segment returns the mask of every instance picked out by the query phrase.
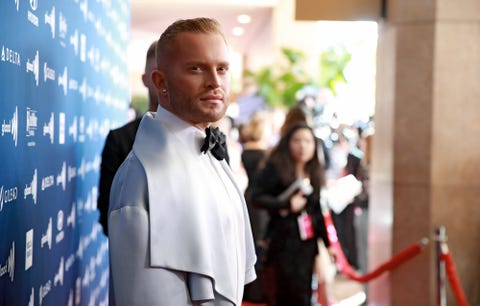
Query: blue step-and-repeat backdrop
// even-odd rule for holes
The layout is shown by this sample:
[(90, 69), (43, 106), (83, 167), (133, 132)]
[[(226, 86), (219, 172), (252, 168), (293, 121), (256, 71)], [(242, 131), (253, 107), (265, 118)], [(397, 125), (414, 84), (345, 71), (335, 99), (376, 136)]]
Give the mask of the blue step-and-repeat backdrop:
[(1, 31), (0, 36), (0, 306), (40, 306), (108, 305), (108, 242), (98, 222), (97, 199), (101, 153), (108, 130), (126, 123), (129, 95), (127, 60), (127, 47), (130, 29), (130, 0), (2, 0), (0, 6)]

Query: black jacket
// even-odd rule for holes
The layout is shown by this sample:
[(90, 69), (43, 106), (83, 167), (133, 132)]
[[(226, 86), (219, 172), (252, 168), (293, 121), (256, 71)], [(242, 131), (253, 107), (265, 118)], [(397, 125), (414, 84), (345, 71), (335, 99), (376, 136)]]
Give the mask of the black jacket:
[(102, 158), (100, 170), (99, 192), (97, 204), (100, 214), (100, 218), (99, 220), (103, 228), (104, 233), (108, 236), (108, 211), (110, 191), (111, 185), (116, 172), (132, 148), (137, 130), (140, 124), (141, 118), (137, 118), (135, 121), (130, 122), (119, 128), (110, 131), (106, 139), (102, 154)]

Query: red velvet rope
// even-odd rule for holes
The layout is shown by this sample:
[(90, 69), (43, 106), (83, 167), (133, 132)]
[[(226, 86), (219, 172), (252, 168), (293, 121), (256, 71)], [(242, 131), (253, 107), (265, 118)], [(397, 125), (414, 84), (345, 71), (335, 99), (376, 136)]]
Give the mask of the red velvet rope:
[(404, 262), (417, 255), (421, 252), (427, 241), (422, 240), (410, 246), (396, 254), (391, 259), (384, 263), (374, 270), (364, 275), (358, 275), (354, 269), (350, 265), (344, 254), (338, 239), (337, 233), (330, 213), (324, 213), (324, 218), (328, 236), (330, 243), (330, 247), (336, 252), (336, 262), (337, 266), (342, 273), (350, 279), (356, 281), (364, 283), (369, 281), (377, 277), (387, 271), (392, 270)]
[(440, 260), (445, 261), (446, 273), (449, 281), (458, 306), (469, 306), (468, 302), (465, 296), (462, 288), (460, 282), (456, 269), (455, 262), (454, 264), (453, 258), (450, 252), (444, 253), (442, 252), (440, 255)]

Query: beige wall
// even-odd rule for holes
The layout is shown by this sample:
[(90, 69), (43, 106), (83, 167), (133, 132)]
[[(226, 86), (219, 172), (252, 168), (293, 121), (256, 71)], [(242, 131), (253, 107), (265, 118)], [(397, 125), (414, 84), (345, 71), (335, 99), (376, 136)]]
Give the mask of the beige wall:
[(382, 0), (344, 0), (340, 1), (322, 0), (296, 0), (296, 6), (295, 15), (297, 20), (359, 20), (376, 19), (380, 16), (382, 9)]
[[(387, 22), (383, 26), (380, 40), (378, 65), (385, 68), (378, 70), (376, 128), (383, 133), (375, 136), (372, 200), (372, 213), (371, 253), (384, 252), (385, 248), (391, 247), (393, 254), (423, 236), (432, 238), (435, 228), (445, 225), (448, 237), (448, 244), (455, 260), (462, 286), (471, 305), (480, 305), (480, 277), (480, 213), (476, 213), (480, 184), (478, 175), (480, 168), (480, 143), (476, 139), (480, 128), (479, 95), (480, 65), (480, 3), (476, 1), (439, 1), (409, 1), (398, 0), (389, 2)], [(371, 286), (370, 296), (372, 305), (436, 305), (436, 291), (435, 251), (433, 240), (429, 247), (418, 257), (390, 274), (390, 278)], [(380, 211), (385, 210), (385, 206), (393, 206), (393, 222), (390, 232), (379, 231), (385, 228)], [(448, 284), (448, 305), (456, 304)], [(385, 189), (392, 189), (392, 198), (385, 194)], [(384, 233), (385, 238), (372, 239), (379, 233)], [(379, 264), (376, 258), (371, 258), (371, 265)], [(385, 165), (385, 153), (392, 165)], [(389, 287), (389, 297), (381, 287)], [(392, 140), (387, 140), (380, 135), (391, 136)]]

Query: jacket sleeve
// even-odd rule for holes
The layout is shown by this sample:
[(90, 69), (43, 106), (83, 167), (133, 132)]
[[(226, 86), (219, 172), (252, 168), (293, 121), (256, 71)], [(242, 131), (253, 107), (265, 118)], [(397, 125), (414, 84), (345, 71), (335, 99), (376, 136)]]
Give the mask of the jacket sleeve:
[(127, 206), (111, 212), (109, 219), (110, 225), (110, 234), (109, 238), (110, 246), (111, 280), (117, 306), (133, 306), (137, 305), (156, 306), (187, 305), (189, 300), (189, 295), (186, 283), (187, 275), (183, 272), (160, 268), (151, 268), (149, 264), (148, 241), (148, 217), (146, 211), (138, 207), (132, 206)]
[(321, 211), (320, 205), (317, 204), (318, 201), (315, 202), (311, 213), (314, 217), (312, 218), (314, 229), (315, 227), (315, 233), (317, 237), (318, 238), (323, 240), (325, 247), (329, 247), (331, 245), (330, 244), (327, 231), (322, 212)]
[(150, 264), (149, 237), (149, 222), (146, 177), (142, 167), (134, 157), (130, 156), (117, 172), (112, 185), (109, 218), (109, 250), (111, 275), (110, 280), (117, 306), (153, 305), (158, 306), (187, 305), (190, 298), (187, 288), (187, 276), (185, 272), (177, 271), (164, 268), (152, 268)]
[(284, 189), (280, 181), (273, 165), (267, 163), (267, 165), (262, 169), (249, 186), (250, 197), (249, 199), (254, 206), (267, 209), (271, 212), (276, 212), (281, 209), (290, 209), (290, 203), (289, 199), (279, 201), (278, 196)]
[(109, 198), (111, 186), (114, 176), (122, 161), (119, 161), (118, 156), (118, 152), (116, 152), (117, 145), (111, 130), (106, 139), (104, 147), (102, 153), (102, 158), (100, 168), (99, 193), (97, 203), (97, 207), (100, 214), (99, 221), (103, 228), (104, 234), (108, 236), (108, 212)]

